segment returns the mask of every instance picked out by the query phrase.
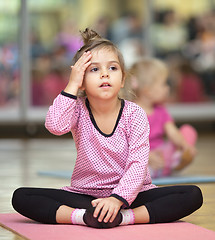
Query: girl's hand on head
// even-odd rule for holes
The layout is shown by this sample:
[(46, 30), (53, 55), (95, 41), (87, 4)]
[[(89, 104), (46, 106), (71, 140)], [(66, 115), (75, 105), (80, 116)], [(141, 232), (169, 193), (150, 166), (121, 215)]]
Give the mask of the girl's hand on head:
[(79, 88), (82, 86), (83, 81), (86, 69), (88, 68), (91, 63), (90, 59), (91, 59), (92, 56), (90, 51), (86, 52), (83, 53), (83, 54), (75, 64), (74, 66), (71, 66), (72, 69), (70, 77), (70, 81), (77, 84)]
[[(99, 198), (92, 201), (92, 206), (95, 207), (96, 207), (93, 215), (95, 218), (99, 216), (98, 221), (100, 222), (104, 221), (106, 224), (109, 220), (109, 222), (113, 222), (118, 212), (123, 204), (123, 202), (114, 197), (110, 197), (106, 198)], [(100, 212), (100, 216), (99, 214)]]
[(67, 86), (65, 89), (65, 91), (76, 95), (78, 90), (78, 89), (82, 87), (84, 77), (86, 69), (90, 66), (91, 62), (90, 59), (91, 61), (92, 56), (90, 51), (86, 52), (83, 53), (83, 54), (78, 60), (75, 64), (75, 65), (70, 67), (72, 68), (71, 72), (68, 85)]

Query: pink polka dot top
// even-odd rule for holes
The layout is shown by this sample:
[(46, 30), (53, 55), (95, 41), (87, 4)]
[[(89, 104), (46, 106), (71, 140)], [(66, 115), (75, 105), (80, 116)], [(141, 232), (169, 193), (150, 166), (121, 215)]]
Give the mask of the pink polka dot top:
[(87, 98), (80, 98), (62, 91), (55, 99), (47, 114), (45, 125), (50, 132), (56, 135), (61, 135), (71, 131), (76, 145), (77, 153), (77, 159), (71, 179), (71, 185), (61, 189), (81, 194), (85, 194), (100, 198), (113, 196), (124, 202), (124, 206), (129, 206), (135, 199), (139, 192), (145, 191), (157, 187), (152, 184), (148, 168), (149, 142), (149, 124), (145, 111), (134, 103), (121, 99), (121, 106), (115, 126), (111, 134), (105, 134), (98, 127), (91, 111), (89, 102)]

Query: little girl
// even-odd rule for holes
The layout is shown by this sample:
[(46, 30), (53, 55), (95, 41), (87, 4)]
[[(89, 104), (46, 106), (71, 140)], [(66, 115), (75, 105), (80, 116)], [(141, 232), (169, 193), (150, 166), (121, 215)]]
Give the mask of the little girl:
[[(150, 128), (149, 142), (151, 150), (149, 156), (149, 162), (151, 177), (154, 178), (170, 175), (173, 171), (182, 169), (192, 162), (196, 154), (195, 144), (197, 137), (197, 132), (193, 127), (187, 124), (178, 129), (173, 120), (173, 119), (165, 107), (164, 104), (167, 99), (169, 91), (169, 87), (167, 83), (168, 71), (166, 65), (158, 59), (148, 58), (144, 58), (133, 65), (131, 69), (131, 76), (130, 81), (136, 97), (134, 100), (138, 105), (144, 109), (148, 116)], [(167, 136), (167, 140), (163, 139)]]
[(149, 140), (149, 126), (146, 114), (142, 109), (134, 103), (119, 98), (119, 91), (124, 86), (125, 76), (125, 70), (122, 55), (113, 43), (100, 37), (96, 32), (86, 29), (82, 34), (84, 44), (75, 56), (69, 81), (65, 89), (55, 99), (47, 114), (45, 126), (51, 132), (56, 135), (61, 135), (71, 131), (77, 148), (77, 157), (70, 185), (59, 189), (33, 188), (19, 188), (13, 193), (12, 203), (15, 210), (26, 217), (44, 223), (79, 224), (99, 228), (109, 228), (121, 225), (140, 223), (158, 223), (175, 221), (188, 215), (197, 210), (202, 204), (202, 197), (201, 190), (195, 186), (178, 186), (158, 188), (152, 184), (148, 168)]

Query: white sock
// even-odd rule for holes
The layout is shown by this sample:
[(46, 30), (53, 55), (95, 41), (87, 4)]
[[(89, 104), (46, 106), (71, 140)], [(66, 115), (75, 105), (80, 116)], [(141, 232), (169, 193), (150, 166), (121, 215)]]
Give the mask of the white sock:
[(83, 217), (86, 211), (86, 209), (77, 209), (73, 210), (73, 211), (71, 215), (71, 220), (72, 224), (77, 225), (86, 225), (83, 220)]
[(122, 223), (121, 221), (120, 225), (125, 225), (134, 224), (135, 222), (135, 217), (134, 213), (132, 209), (124, 209), (120, 210), (120, 211), (122, 215)]

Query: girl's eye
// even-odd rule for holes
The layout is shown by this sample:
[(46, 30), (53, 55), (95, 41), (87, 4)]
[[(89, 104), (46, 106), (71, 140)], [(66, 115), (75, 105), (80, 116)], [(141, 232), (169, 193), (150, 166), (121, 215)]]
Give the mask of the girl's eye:
[(117, 70), (117, 67), (113, 66), (112, 66), (111, 65), (110, 70), (114, 70), (112, 71)]
[(95, 72), (99, 70), (97, 69), (99, 68), (95, 67), (91, 69), (91, 72)]

